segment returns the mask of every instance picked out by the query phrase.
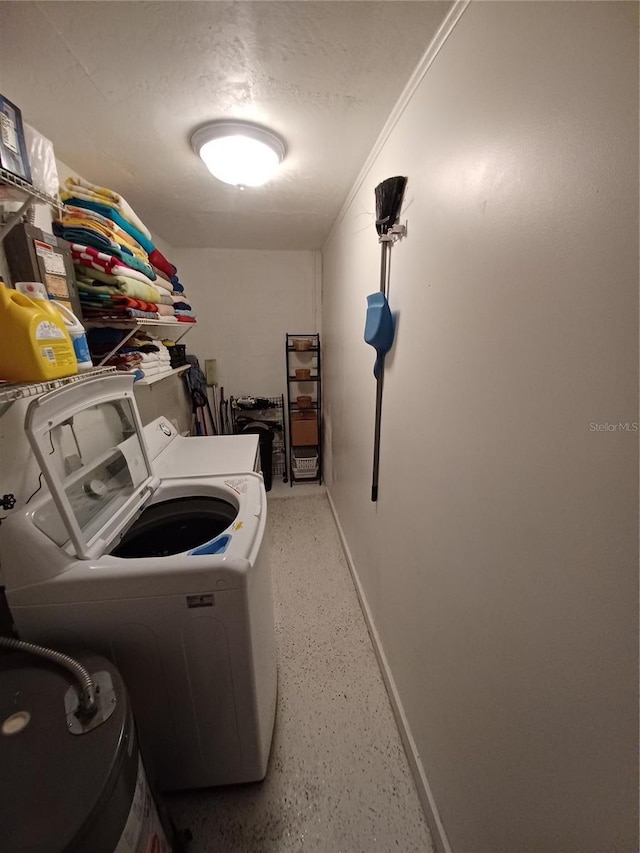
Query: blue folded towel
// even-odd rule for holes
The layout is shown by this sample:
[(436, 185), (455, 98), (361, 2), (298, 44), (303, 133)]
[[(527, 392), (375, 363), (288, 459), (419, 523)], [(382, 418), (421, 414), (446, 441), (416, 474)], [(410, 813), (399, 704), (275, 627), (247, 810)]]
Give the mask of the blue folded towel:
[[(149, 254), (155, 250), (155, 244), (127, 220), (111, 207), (83, 199), (74, 197), (66, 199), (65, 203), (71, 205), (95, 211), (110, 219), (129, 235), (134, 238), (139, 245)], [(155, 272), (154, 275), (150, 278), (155, 278)]]

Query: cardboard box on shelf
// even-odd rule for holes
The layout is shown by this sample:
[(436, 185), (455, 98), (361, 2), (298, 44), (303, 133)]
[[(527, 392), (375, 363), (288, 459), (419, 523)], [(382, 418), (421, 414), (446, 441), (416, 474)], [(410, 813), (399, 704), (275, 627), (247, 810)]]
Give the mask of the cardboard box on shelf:
[(83, 316), (76, 283), (75, 274), (69, 243), (62, 239), (46, 233), (31, 224), (17, 224), (4, 239), (4, 247), (8, 269), (12, 282), (43, 282), (50, 299), (65, 303), (82, 322)]
[(318, 445), (318, 429), (316, 413), (312, 412), (293, 412), (291, 416), (291, 444), (294, 446), (314, 446)]

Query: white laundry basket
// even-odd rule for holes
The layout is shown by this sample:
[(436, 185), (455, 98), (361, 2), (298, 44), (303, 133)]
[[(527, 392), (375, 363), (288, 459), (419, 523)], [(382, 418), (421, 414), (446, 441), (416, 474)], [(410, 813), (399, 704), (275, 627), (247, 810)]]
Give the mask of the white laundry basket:
[(316, 449), (300, 447), (293, 449), (292, 458), (293, 472), (297, 478), (307, 478), (312, 479), (317, 476), (318, 468), (318, 453)]

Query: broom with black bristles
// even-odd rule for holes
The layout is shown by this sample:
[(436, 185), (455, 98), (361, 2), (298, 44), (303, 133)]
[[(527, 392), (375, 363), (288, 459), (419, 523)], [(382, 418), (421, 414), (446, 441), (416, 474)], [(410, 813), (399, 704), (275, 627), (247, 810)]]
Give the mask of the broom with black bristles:
[(396, 176), (387, 179), (375, 187), (376, 207), (376, 227), (381, 245), (380, 292), (367, 297), (368, 303), (364, 339), (376, 349), (377, 355), (374, 372), (377, 382), (372, 485), (371, 500), (376, 503), (378, 494), (379, 461), (382, 397), (384, 374), (384, 357), (392, 346), (394, 333), (393, 320), (388, 303), (388, 287), (390, 267), (390, 247), (400, 234), (394, 233), (394, 227), (398, 219), (408, 178), (401, 176)]
[[(385, 237), (396, 223), (398, 219), (408, 178), (401, 175), (389, 178), (377, 185), (375, 189), (376, 207), (376, 227), (379, 237)], [(386, 284), (381, 281), (381, 290)], [(381, 241), (384, 249), (385, 241)]]

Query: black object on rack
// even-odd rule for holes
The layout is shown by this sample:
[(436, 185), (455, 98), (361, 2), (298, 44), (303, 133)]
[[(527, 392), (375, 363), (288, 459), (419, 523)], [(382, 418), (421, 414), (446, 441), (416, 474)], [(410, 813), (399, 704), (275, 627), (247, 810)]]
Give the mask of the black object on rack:
[(244, 396), (230, 399), (232, 432), (236, 434), (248, 433), (259, 435), (259, 441), (261, 465), (266, 491), (271, 489), (273, 476), (281, 476), (284, 483), (288, 481), (288, 470), (286, 448), (286, 427), (284, 415), (284, 395), (277, 397), (254, 397)]
[(285, 348), (287, 375), (287, 405), (289, 421), (289, 443), (287, 451), (290, 467), (290, 484), (299, 483), (322, 482), (322, 415), (321, 370), (321, 349), (319, 333), (293, 334), (287, 332)]
[(217, 434), (217, 429), (207, 394), (206, 378), (200, 367), (197, 357), (188, 355), (185, 362), (192, 365), (184, 375), (186, 385), (192, 404), (193, 427), (195, 435), (209, 435), (205, 415), (205, 409), (208, 414), (213, 436)]

